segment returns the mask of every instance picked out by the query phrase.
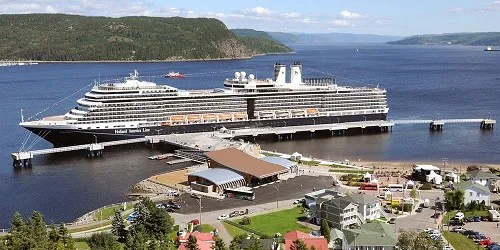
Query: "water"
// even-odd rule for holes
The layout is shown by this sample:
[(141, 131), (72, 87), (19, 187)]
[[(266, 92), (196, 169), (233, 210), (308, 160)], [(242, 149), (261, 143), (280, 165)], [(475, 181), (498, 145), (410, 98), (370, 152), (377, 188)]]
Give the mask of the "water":
[[(10, 153), (18, 150), (26, 134), (25, 130), (18, 126), (21, 107), (26, 118), (48, 107), (45, 116), (63, 114), (73, 107), (77, 98), (81, 97), (86, 90), (72, 95), (77, 90), (96, 80), (106, 80), (120, 78), (136, 69), (144, 76), (152, 76), (151, 80), (184, 89), (194, 89), (220, 87), (224, 78), (231, 77), (234, 70), (243, 69), (250, 73), (256, 73), (258, 78), (271, 77), (272, 65), (278, 61), (288, 64), (296, 60), (303, 63), (305, 76), (327, 76), (314, 71), (338, 75), (341, 83), (357, 86), (379, 85), (389, 91), (390, 118), (400, 119), (468, 118), (490, 117), (500, 118), (500, 53), (485, 53), (481, 47), (447, 47), (367, 45), (339, 45), (335, 46), (297, 46), (295, 54), (262, 56), (247, 60), (198, 62), (154, 63), (68, 63), (10, 67), (0, 67), (0, 86), (2, 90), (2, 111), (0, 142), (0, 228), (9, 226), (9, 221), (16, 210), (26, 215), (33, 210), (42, 211), (49, 222), (71, 221), (80, 215), (107, 204), (124, 201), (125, 195), (135, 183), (153, 174), (171, 169), (165, 162), (147, 160), (147, 156), (160, 153), (138, 145), (119, 148), (107, 148), (104, 159), (86, 160), (80, 152), (40, 157), (36, 158), (32, 169), (15, 172), (11, 165)], [(306, 155), (336, 160), (353, 159), (388, 161), (439, 161), (446, 156), (450, 162), (471, 162), (500, 163), (498, 128), (492, 131), (479, 131), (479, 124), (465, 125), (446, 124), (442, 133), (430, 133), (426, 125), (399, 125), (389, 134), (327, 138), (301, 141), (261, 142), (263, 148), (289, 152), (298, 151)], [(197, 74), (184, 80), (164, 79), (158, 76), (170, 70)], [(41, 141), (32, 148), (47, 148), (50, 144)], [(68, 96), (67, 101), (52, 105)]]

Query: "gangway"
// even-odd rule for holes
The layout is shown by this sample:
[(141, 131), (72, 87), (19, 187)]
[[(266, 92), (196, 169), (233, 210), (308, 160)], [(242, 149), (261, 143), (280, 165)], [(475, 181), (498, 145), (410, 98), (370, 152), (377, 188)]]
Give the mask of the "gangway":
[(478, 123), (480, 124), (480, 128), (486, 130), (493, 129), (495, 124), (496, 124), (496, 120), (490, 118), (488, 119), (447, 119), (425, 120), (391, 120), (392, 123), (396, 125), (409, 124), (429, 124), (429, 125), (430, 130), (442, 130), (444, 125), (444, 124), (451, 123)]

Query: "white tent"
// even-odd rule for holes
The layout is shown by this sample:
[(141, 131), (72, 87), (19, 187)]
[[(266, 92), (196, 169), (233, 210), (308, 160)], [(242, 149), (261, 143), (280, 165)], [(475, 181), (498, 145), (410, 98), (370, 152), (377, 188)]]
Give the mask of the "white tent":
[(406, 184), (405, 190), (406, 189), (413, 189), (415, 185), (413, 181), (411, 180), (409, 180)]
[(384, 194), (385, 198), (385, 200), (390, 200), (388, 199), (392, 198), (392, 192), (388, 190), (388, 192), (387, 190)]
[(436, 185), (440, 185), (441, 184), (443, 180), (442, 181), (442, 177), (441, 175), (437, 175), (436, 177), (435, 175), (434, 182)]
[(435, 173), (435, 172), (431, 170), (429, 174), (426, 177), (426, 181), (429, 182), (433, 182), (434, 179), (438, 176), (439, 176), (439, 175)]
[(291, 155), (290, 160), (292, 160), (297, 161), (301, 159), (302, 157), (302, 155), (300, 153), (296, 152), (295, 152)]
[(365, 182), (370, 182), (372, 177), (372, 175), (371, 174), (367, 172), (364, 176), (363, 178)]
[(452, 172), (445, 175), (448, 177), (449, 177), (450, 181), (455, 183), (458, 182), (459, 182), (459, 176), (456, 174)]
[(370, 183), (374, 183), (378, 184), (380, 182), (376, 179), (372, 179), (370, 182)]

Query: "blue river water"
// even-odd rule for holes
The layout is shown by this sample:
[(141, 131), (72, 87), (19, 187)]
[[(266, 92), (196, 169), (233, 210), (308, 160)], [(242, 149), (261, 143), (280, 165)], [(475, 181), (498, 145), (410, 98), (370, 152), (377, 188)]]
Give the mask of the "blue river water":
[[(0, 228), (7, 228), (14, 212), (19, 211), (25, 216), (33, 210), (44, 212), (47, 221), (68, 222), (85, 213), (101, 206), (126, 200), (125, 195), (135, 183), (153, 174), (169, 170), (171, 166), (159, 161), (148, 161), (147, 157), (159, 152), (137, 145), (106, 149), (105, 158), (88, 160), (79, 152), (36, 157), (33, 168), (14, 172), (9, 153), (18, 151), (27, 132), (17, 124), (21, 121), (20, 109), (26, 119), (44, 110), (38, 117), (63, 114), (75, 106), (76, 100), (89, 90), (93, 82), (122, 78), (135, 69), (143, 76), (157, 83), (170, 85), (182, 89), (198, 89), (222, 87), (222, 81), (238, 70), (244, 70), (261, 78), (271, 77), (274, 63), (279, 61), (288, 64), (298, 60), (304, 65), (303, 75), (307, 77), (320, 76), (335, 76), (339, 84), (355, 86), (379, 86), (388, 90), (390, 119), (483, 118), (500, 118), (500, 53), (486, 52), (480, 47), (444, 46), (393, 46), (377, 44), (353, 45), (295, 46), (296, 53), (281, 55), (266, 55), (244, 60), (149, 63), (46, 63), (28, 66), (0, 67), (1, 109), (0, 129)], [(377, 161), (423, 161), (440, 162), (444, 156), (451, 162), (474, 163), (500, 163), (500, 137), (497, 129), (490, 131), (481, 131), (478, 124), (446, 124), (442, 132), (432, 134), (425, 125), (396, 125), (391, 133), (374, 135), (352, 136), (276, 142), (260, 142), (262, 148), (290, 153), (296, 151), (316, 157), (335, 160), (358, 159)], [(189, 77), (182, 79), (166, 79), (159, 76), (171, 70), (187, 73)], [(36, 142), (33, 134), (26, 145), (34, 149), (51, 147), (43, 141)]]

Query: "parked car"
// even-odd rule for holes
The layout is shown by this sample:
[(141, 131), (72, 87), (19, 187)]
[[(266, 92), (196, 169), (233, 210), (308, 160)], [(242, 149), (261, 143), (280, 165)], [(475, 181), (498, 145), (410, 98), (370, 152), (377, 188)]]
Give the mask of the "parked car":
[(396, 220), (396, 218), (392, 218), (387, 222), (390, 224), (395, 224)]
[(216, 219), (221, 220), (225, 220), (229, 218), (230, 218), (230, 216), (226, 214), (224, 214), (220, 216)]
[(478, 245), (485, 246), (491, 245), (492, 242), (490, 238), (485, 238), (487, 239), (481, 239), (478, 243), (480, 244)]
[(443, 250), (454, 250), (448, 245), (444, 246), (443, 245)]
[(468, 236), (476, 234), (477, 233), (473, 230), (467, 230), (462, 233), (462, 234), (466, 236)]
[(449, 225), (454, 226), (464, 226), (465, 224), (466, 223), (462, 220), (459, 220), (453, 219), (449, 221)]
[(432, 235), (430, 236), (432, 240), (437, 241), (441, 241), (442, 239), (441, 235)]
[(420, 207), (416, 209), (416, 212), (420, 213), (421, 211), (422, 213), (423, 209), (424, 208)]
[(180, 209), (181, 207), (179, 204), (175, 203), (171, 204), (167, 204), (166, 207), (169, 208), (176, 209)]
[(170, 196), (179, 196), (180, 194), (180, 192), (176, 190), (167, 190), (166, 194)]
[(240, 215), (240, 212), (238, 211), (233, 211), (235, 212), (231, 212), (229, 215), (229, 217), (232, 217), (230, 218), (235, 217)]
[(479, 216), (474, 216), (473, 219), (474, 222), (481, 222), (481, 217)]
[(475, 220), (471, 217), (468, 217), (464, 219), (466, 220), (464, 221), (468, 222), (472, 222)]
[(165, 206), (162, 204), (156, 204), (156, 207), (161, 209), (165, 209)]
[(462, 227), (453, 227), (451, 231), (453, 232), (462, 233), (468, 230)]
[(464, 213), (460, 212), (458, 212), (455, 216), (454, 218), (458, 220), (460, 220), (464, 219), (465, 216)]

